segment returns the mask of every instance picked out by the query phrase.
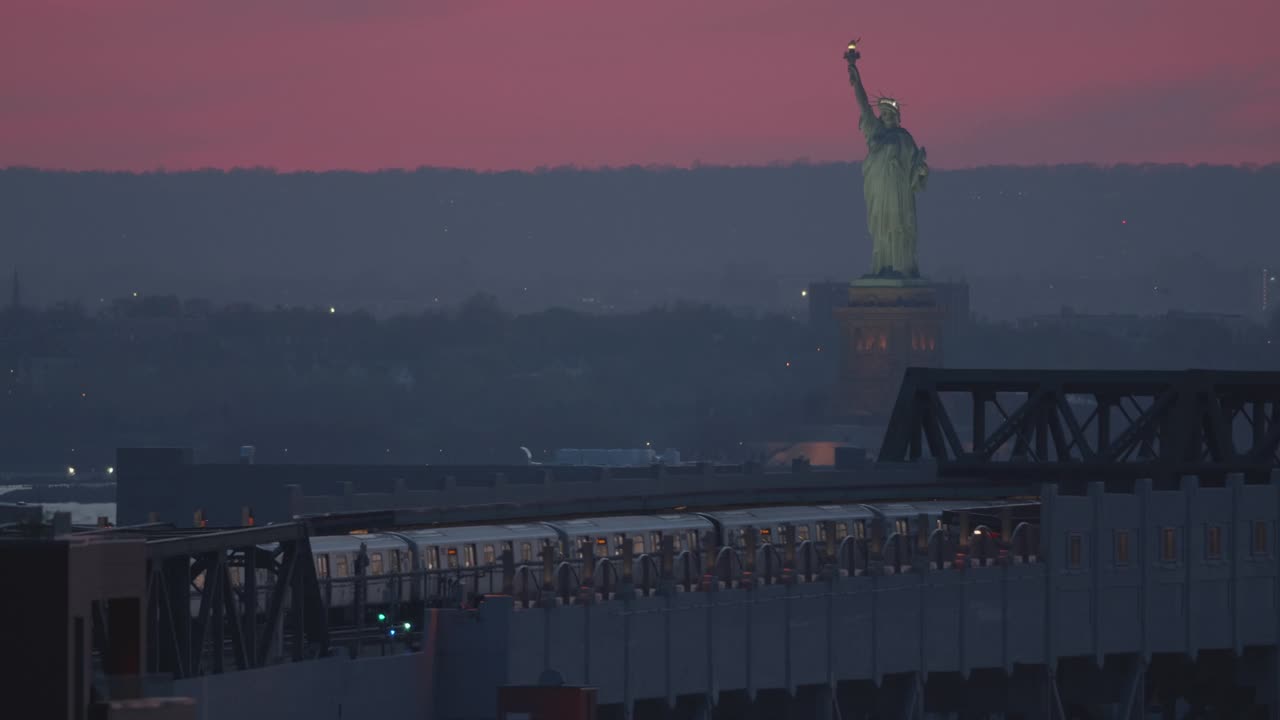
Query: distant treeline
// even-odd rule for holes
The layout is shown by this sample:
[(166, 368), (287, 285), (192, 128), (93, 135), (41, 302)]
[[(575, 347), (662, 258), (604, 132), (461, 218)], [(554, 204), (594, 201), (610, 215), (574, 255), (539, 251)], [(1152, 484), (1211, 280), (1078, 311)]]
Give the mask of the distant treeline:
[[(0, 272), (20, 269), (28, 296), (46, 302), (73, 296), (92, 302), (134, 292), (377, 310), (382, 314), (460, 302), (483, 288), (519, 311), (559, 307), (635, 309), (679, 300), (776, 310), (799, 305), (799, 289), (807, 280), (852, 278), (865, 271), (870, 257), (858, 167), (852, 163), (743, 168), (639, 168), (492, 173), (437, 169), (279, 174), (269, 170), (121, 173), (0, 170)], [(1155, 312), (1171, 308), (1241, 312), (1257, 306), (1256, 276), (1261, 266), (1280, 261), (1274, 199), (1280, 196), (1280, 165), (1256, 168), (1163, 166), (998, 167), (938, 172), (920, 199), (922, 267), (934, 277), (966, 277), (973, 283), (975, 309), (995, 317), (1073, 306), (1084, 310)]]
[[(380, 319), (363, 312), (230, 305), (166, 296), (126, 296), (88, 310), (77, 302), (0, 311), (0, 458), (5, 470), (49, 471), (76, 465), (83, 474), (105, 471), (117, 446), (195, 446), (201, 459), (233, 461), (239, 445), (254, 444), (262, 462), (517, 462), (523, 445), (544, 460), (557, 447), (675, 447), (689, 457), (739, 460), (757, 440), (796, 438), (807, 423), (822, 422), (822, 400), (835, 375), (836, 347), (801, 319), (687, 304), (609, 316), (562, 310), (517, 314), (505, 310), (490, 296), (478, 295), (453, 307)], [(949, 366), (1280, 369), (1280, 316), (1266, 327), (1230, 328), (1212, 319), (1173, 316), (1143, 323), (1140, 333), (1114, 334), (1088, 326), (1022, 328), (979, 321), (968, 328), (945, 350)]]

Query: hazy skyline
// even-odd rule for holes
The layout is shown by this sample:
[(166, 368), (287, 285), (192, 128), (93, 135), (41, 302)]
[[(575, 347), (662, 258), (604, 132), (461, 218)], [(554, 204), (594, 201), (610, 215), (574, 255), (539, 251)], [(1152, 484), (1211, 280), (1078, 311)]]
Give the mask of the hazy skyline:
[(864, 152), (840, 53), (850, 36), (863, 37), (864, 72), (871, 90), (902, 99), (905, 122), (941, 169), (989, 164), (1161, 162), (1261, 163), (1280, 160), (1280, 78), (1269, 72), (1280, 60), (1270, 29), (1280, 25), (1280, 4), (1252, 0), (1037, 3), (991, 0), (858, 4), (821, 0), (800, 4), (778, 0), (618, 3), (577, 0), (435, 0), (167, 2), (156, 0), (10, 0), (0, 15), (0, 166), (132, 170), (269, 165), (281, 170), (445, 166), (490, 170), (566, 165), (729, 164), (859, 160)]

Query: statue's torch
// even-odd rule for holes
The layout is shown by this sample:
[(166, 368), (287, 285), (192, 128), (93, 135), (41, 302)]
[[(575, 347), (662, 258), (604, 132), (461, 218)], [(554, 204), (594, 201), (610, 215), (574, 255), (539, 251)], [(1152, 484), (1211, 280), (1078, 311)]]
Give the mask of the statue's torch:
[(849, 62), (853, 62), (860, 58), (860, 54), (857, 50), (857, 44), (861, 40), (853, 40), (848, 43), (846, 52), (843, 57)]

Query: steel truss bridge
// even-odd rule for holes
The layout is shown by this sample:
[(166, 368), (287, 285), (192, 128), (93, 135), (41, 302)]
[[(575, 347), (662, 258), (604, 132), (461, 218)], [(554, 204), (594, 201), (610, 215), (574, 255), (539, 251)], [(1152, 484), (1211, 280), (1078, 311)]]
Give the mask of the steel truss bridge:
[[(756, 555), (728, 561), (720, 548), (709, 554), (664, 552), (653, 560), (653, 577), (636, 578), (630, 561), (568, 564), (545, 557), (523, 569), (507, 554), (499, 567), (511, 592), (472, 608), (423, 608), (422, 620), (392, 651), (417, 651), (384, 660), (388, 679), (429, 673), (437, 679), (432, 698), (359, 699), (385, 710), (433, 706), (441, 718), (476, 717), (471, 695), (511, 682), (535, 683), (550, 670), (572, 682), (600, 685), (604, 706), (626, 718), (674, 710), (694, 718), (758, 708), (761, 701), (819, 718), (861, 716), (850, 707), (880, 708), (881, 716), (925, 717), (945, 685), (997, 708), (1025, 707), (1031, 716), (1066, 717), (1093, 701), (1119, 717), (1142, 717), (1143, 704), (1205, 670), (1196, 658), (1225, 657), (1213, 670), (1236, 678), (1213, 687), (1250, 687), (1250, 698), (1280, 716), (1279, 619), (1274, 598), (1280, 597), (1280, 373), (938, 370), (908, 370), (875, 465), (855, 470), (825, 470), (798, 464), (785, 474), (726, 467), (703, 473), (696, 490), (640, 494), (620, 492), (449, 508), (393, 508), (307, 517), (262, 527), (185, 530), (161, 523), (87, 531), (81, 535), (146, 539), (146, 669), (217, 705), (219, 691), (191, 684), (200, 676), (220, 675), (228, 697), (258, 693), (250, 678), (288, 661), (318, 669), (311, 683), (359, 677), (378, 692), (398, 691), (365, 675), (368, 666), (346, 657), (368, 647), (379, 628), (333, 626), (313, 560), (310, 536), (438, 523), (537, 521), (577, 514), (604, 515), (781, 503), (838, 503), (934, 498), (1034, 498), (1039, 510), (1021, 519), (1003, 518), (998, 541), (970, 536), (968, 516), (962, 532), (909, 538), (886, 532), (838, 548), (788, 540), (760, 567)], [(106, 613), (95, 618), (94, 645), (111, 644)]]

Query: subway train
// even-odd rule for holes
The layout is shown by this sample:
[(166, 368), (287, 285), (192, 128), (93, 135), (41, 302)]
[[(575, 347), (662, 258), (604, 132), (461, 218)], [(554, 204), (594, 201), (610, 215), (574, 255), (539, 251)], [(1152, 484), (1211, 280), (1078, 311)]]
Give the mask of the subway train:
[[(702, 575), (703, 549), (709, 546), (736, 550), (735, 562), (741, 568), (749, 529), (756, 532), (757, 559), (771, 554), (764, 546), (783, 544), (785, 528), (793, 528), (795, 544), (836, 547), (848, 537), (865, 540), (878, 529), (883, 539), (893, 535), (913, 536), (942, 526), (944, 515), (962, 509), (988, 509), (1013, 503), (934, 501), (913, 503), (761, 507), (714, 511), (566, 519), (518, 524), (475, 525), (311, 537), (311, 549), (324, 602), (331, 611), (356, 605), (357, 563), (364, 563), (365, 606), (372, 607), (404, 603), (446, 602), (503, 591), (503, 553), (512, 552), (518, 590), (539, 586), (543, 578), (543, 549), (549, 547), (558, 574), (566, 564), (579, 578), (587, 546), (597, 562), (608, 558), (614, 566), (621, 564), (625, 546), (630, 545), (634, 577), (649, 577), (657, 571), (663, 538), (671, 537), (675, 575)], [(269, 574), (259, 569), (260, 608), (270, 585)], [(232, 584), (243, 584), (242, 568), (232, 568)]]

